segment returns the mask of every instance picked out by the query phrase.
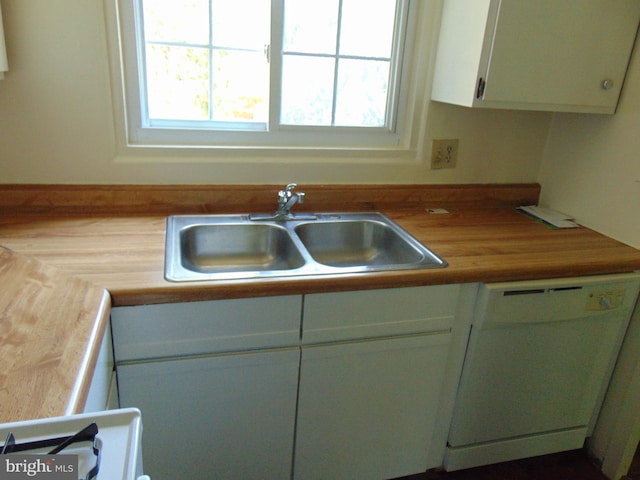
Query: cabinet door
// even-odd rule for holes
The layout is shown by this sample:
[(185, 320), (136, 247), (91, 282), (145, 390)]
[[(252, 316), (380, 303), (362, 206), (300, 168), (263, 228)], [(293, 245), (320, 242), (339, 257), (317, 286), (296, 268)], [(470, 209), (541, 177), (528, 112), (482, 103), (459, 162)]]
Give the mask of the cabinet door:
[(371, 480), (393, 478), (419, 472), (438, 465), (429, 465), (427, 452), (433, 433), (449, 349), (450, 334), (442, 333), (371, 341), (308, 347), (303, 347), (301, 366), (294, 478), (301, 480), (322, 479)]
[(139, 407), (145, 425), (142, 441), (145, 470), (154, 480), (211, 479), (257, 480), (290, 478), (291, 471), (298, 373), (300, 354), (298, 348), (278, 351), (207, 357), (124, 365), (118, 367), (121, 406)]
[[(486, 84), (483, 103), (502, 102), (530, 105), (565, 106), (570, 109), (606, 109), (613, 113), (623, 83), (638, 24), (640, 5), (636, 0), (572, 0), (568, 2), (553, 0), (519, 1), (503, 0), (500, 4), (488, 68), (485, 74)], [(605, 80), (611, 81), (611, 88), (602, 88)]]
[(465, 106), (532, 110), (602, 113), (614, 113), (635, 40), (640, 14), (640, 3), (636, 0), (575, 0), (559, 2), (555, 0), (447, 0), (444, 5), (433, 84), (432, 99)]

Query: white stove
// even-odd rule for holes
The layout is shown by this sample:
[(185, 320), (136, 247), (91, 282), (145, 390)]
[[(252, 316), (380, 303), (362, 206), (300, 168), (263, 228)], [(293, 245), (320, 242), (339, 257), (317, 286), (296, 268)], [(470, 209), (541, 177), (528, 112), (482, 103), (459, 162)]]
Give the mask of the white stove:
[[(149, 480), (148, 476), (143, 476), (141, 449), (142, 422), (140, 411), (134, 408), (121, 409), (67, 416), (0, 424), (0, 452), (6, 454), (8, 459), (12, 455), (35, 454), (45, 455), (50, 454), (77, 455), (77, 474), (74, 478), (105, 480)], [(2, 461), (0, 468), (9, 468), (9, 462)], [(32, 478), (37, 479), (39, 474), (34, 474)]]

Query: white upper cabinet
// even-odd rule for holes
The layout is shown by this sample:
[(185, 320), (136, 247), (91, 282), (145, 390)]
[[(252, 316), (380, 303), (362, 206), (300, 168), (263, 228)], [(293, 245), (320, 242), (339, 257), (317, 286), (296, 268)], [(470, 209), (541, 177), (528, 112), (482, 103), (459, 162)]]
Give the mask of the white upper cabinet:
[(595, 113), (614, 113), (616, 108), (640, 21), (640, 0), (443, 0), (443, 14), (434, 75), (432, 100), (472, 107)]

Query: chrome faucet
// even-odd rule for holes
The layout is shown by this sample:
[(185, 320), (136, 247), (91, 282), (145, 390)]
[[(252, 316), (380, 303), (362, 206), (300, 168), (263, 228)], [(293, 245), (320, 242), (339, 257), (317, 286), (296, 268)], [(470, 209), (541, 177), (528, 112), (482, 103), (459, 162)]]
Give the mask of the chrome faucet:
[(294, 183), (286, 185), (285, 189), (278, 192), (278, 209), (275, 214), (276, 217), (282, 218), (291, 215), (290, 209), (297, 203), (301, 204), (304, 203), (305, 193), (301, 192), (294, 193), (293, 191), (298, 185)]
[(249, 215), (249, 219), (253, 221), (281, 221), (304, 220), (317, 220), (317, 215), (308, 213), (298, 214), (291, 213), (291, 208), (297, 203), (301, 204), (304, 203), (305, 193), (301, 192), (292, 192), (298, 185), (294, 183), (286, 185), (285, 189), (278, 192), (278, 208), (276, 212), (272, 214), (253, 214)]

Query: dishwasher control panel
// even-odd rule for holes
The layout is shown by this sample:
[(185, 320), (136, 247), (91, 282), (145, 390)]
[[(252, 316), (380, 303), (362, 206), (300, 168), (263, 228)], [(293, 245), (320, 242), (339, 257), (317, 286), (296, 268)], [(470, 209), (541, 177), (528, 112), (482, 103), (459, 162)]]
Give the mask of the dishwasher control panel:
[(608, 289), (589, 293), (587, 305), (587, 310), (592, 311), (604, 311), (616, 309), (623, 305), (626, 293), (626, 289), (622, 288), (618, 288), (614, 289)]
[(474, 322), (476, 326), (492, 324), (496, 326), (513, 323), (527, 323), (563, 321), (591, 316), (605, 316), (633, 310), (637, 298), (640, 276), (636, 274), (618, 274), (612, 275), (558, 279), (554, 280), (495, 283), (481, 286), (477, 303), (478, 311), (486, 310), (484, 314), (476, 316)]

